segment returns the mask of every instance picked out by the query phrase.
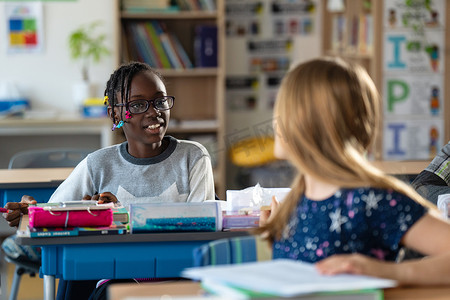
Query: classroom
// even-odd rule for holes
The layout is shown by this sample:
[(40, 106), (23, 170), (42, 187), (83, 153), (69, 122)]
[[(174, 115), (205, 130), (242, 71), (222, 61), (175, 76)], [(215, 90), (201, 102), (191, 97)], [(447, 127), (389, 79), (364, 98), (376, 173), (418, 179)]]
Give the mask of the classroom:
[[(127, 204), (127, 197), (139, 198), (137, 205), (147, 202), (196, 202), (209, 200), (222, 209), (245, 214), (245, 218), (220, 217), (220, 228), (246, 221), (245, 229), (262, 224), (263, 209), (273, 209), (272, 197), (289, 199), (296, 187), (304, 192), (295, 194), (306, 198), (308, 188), (296, 184), (296, 180), (305, 184), (303, 171), (342, 187), (331, 178), (339, 170), (325, 163), (314, 170), (294, 158), (295, 147), (291, 140), (284, 140), (284, 151), (279, 150), (280, 137), (301, 121), (284, 122), (278, 114), (288, 115), (290, 109), (283, 110), (282, 99), (294, 95), (287, 90), (287, 75), (311, 62), (320, 63), (323, 58), (344, 62), (355, 69), (362, 67), (378, 93), (379, 101), (371, 108), (379, 119), (373, 124), (369, 144), (362, 143), (364, 158), (371, 167), (344, 188), (371, 186), (363, 175), (378, 176), (371, 166), (400, 182), (391, 184), (381, 175), (374, 187), (399, 191), (430, 209), (442, 214), (441, 221), (447, 222), (446, 194), (450, 194), (450, 176), (445, 166), (450, 160), (446, 150), (450, 137), (450, 3), (445, 0), (89, 0), (0, 0), (0, 177), (0, 195), (2, 208), (9, 202), (20, 202), (23, 195), (30, 195), (39, 203), (70, 201), (61, 199), (83, 192), (75, 201), (89, 194), (89, 199)], [(16, 287), (16, 300), (54, 299), (60, 280), (122, 279), (125, 273), (134, 275), (127, 265), (136, 264), (136, 273), (141, 275), (139, 263), (108, 256), (96, 267), (106, 269), (113, 260), (115, 269), (93, 278), (84, 275), (90, 260), (84, 261), (77, 251), (89, 243), (85, 253), (99, 251), (105, 246), (86, 236), (77, 246), (74, 237), (42, 238), (23, 237), (18, 234), (18, 245), (42, 247), (42, 262), (29, 268), (15, 281), (17, 262), (7, 260), (3, 249), (0, 255), (0, 298), (9, 297)], [(180, 277), (181, 265), (172, 268), (171, 245), (180, 245), (190, 259), (193, 248), (222, 239), (239, 239), (252, 234), (240, 229), (211, 233), (169, 234), (161, 238), (146, 232), (140, 235), (136, 226), (132, 234), (102, 236), (118, 251), (139, 252), (128, 244), (136, 244), (155, 255), (155, 260), (141, 262), (154, 270), (153, 277)], [(111, 287), (110, 299), (124, 299), (132, 289), (138, 295), (147, 295), (148, 289), (138, 290), (128, 286), (122, 290)], [(405, 293), (429, 295), (449, 292), (449, 283), (440, 289), (414, 287)], [(1, 242), (17, 233), (10, 221), (0, 218)], [(353, 219), (353, 210), (345, 217), (340, 215), (331, 221), (339, 230)], [(384, 299), (394, 299), (405, 291), (385, 285)], [(316, 120), (337, 115), (330, 105), (324, 105)], [(315, 151), (338, 145), (324, 132), (322, 144)], [(343, 164), (337, 150), (324, 153), (344, 170)], [(152, 138), (132, 132), (138, 123)], [(142, 168), (143, 164), (159, 164), (158, 173)], [(199, 286), (186, 285), (186, 293), (198, 292)], [(287, 241), (273, 244), (281, 249), (290, 248)], [(173, 156), (173, 162), (163, 162), (159, 155)], [(322, 162), (319, 155), (312, 155), (306, 161)], [(320, 94), (312, 89), (311, 93), (298, 94), (307, 97)], [(138, 170), (123, 165), (129, 162), (139, 166)], [(372, 297), (384, 296), (382, 287)], [(141, 108), (126, 104), (137, 100)], [(343, 173), (340, 182), (352, 179)], [(120, 165), (120, 177), (112, 176)], [(253, 197), (250, 202), (239, 202), (246, 197)], [(280, 225), (269, 217), (269, 225)], [(322, 250), (324, 244), (310, 242)], [(94, 167), (105, 170), (93, 174)], [(135, 89), (135, 78), (142, 80)], [(404, 255), (422, 255), (413, 251)], [(142, 183), (149, 175), (149, 185)], [(376, 200), (372, 208), (381, 207)], [(35, 277), (29, 275), (40, 268)], [(277, 229), (270, 234), (282, 234)], [(356, 181), (368, 184), (357, 186)], [(5, 214), (14, 210), (8, 207)]]

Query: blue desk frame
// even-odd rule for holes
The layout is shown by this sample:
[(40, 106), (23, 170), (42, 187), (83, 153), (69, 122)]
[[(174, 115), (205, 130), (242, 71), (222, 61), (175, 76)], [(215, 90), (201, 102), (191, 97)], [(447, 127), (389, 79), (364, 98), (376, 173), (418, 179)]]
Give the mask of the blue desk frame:
[(42, 183), (13, 184), (0, 184), (0, 196), (2, 208), (8, 202), (19, 202), (24, 194), (26, 194), (34, 197), (38, 202), (43, 203), (48, 201), (55, 190), (60, 185), (62, 181), (52, 181), (54, 182)]
[(0, 169), (0, 203), (2, 207), (8, 202), (18, 202), (24, 194), (32, 196), (39, 202), (47, 202), (48, 200), (55, 190), (68, 175), (72, 172), (73, 168), (41, 168), (37, 169), (31, 168), (29, 169)]
[(193, 249), (212, 240), (249, 235), (244, 231), (234, 232), (163, 233), (147, 234), (133, 234), (110, 236), (101, 236), (37, 238), (17, 237), (17, 243), (25, 245), (42, 246), (42, 262), (41, 273), (44, 278), (44, 299), (49, 300), (55, 299), (55, 278), (61, 278), (67, 280), (95, 280), (105, 278), (115, 279), (136, 278), (150, 278), (154, 277), (163, 278), (180, 277), (180, 272), (185, 268), (193, 266)]

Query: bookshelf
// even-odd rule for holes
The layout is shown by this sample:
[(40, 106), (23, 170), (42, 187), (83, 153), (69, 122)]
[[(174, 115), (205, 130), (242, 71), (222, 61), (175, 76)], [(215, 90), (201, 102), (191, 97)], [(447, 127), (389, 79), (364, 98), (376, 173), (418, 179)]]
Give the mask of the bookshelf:
[(322, 31), (323, 41), (322, 45), (324, 54), (332, 56), (339, 56), (349, 60), (358, 62), (366, 68), (378, 87), (380, 83), (379, 75), (381, 68), (377, 59), (381, 54), (380, 44), (381, 40), (381, 9), (380, 5), (371, 2), (381, 2), (379, 1), (357, 0), (344, 0), (344, 9), (337, 11), (329, 11), (327, 5), (323, 5), (323, 24)]
[[(225, 139), (225, 114), (224, 97), (225, 67), (224, 50), (225, 32), (224, 27), (225, 21), (224, 0), (202, 1), (204, 3), (213, 4), (214, 10), (203, 8), (189, 9), (189, 7), (173, 7), (162, 10), (145, 9), (139, 12), (122, 10), (119, 6), (119, 23), (120, 27), (119, 46), (119, 55), (120, 63), (132, 60), (144, 61), (155, 66), (139, 54), (138, 41), (134, 39), (136, 35), (130, 28), (138, 28), (144, 24), (160, 23), (164, 32), (178, 40), (178, 44), (182, 47), (191, 64), (184, 63), (167, 66), (157, 66), (158, 71), (164, 76), (168, 93), (176, 97), (176, 101), (171, 113), (171, 118), (167, 134), (182, 139), (196, 140), (203, 144), (209, 151), (212, 157), (217, 195), (223, 200), (225, 196), (225, 168), (226, 162)], [(206, 67), (195, 67), (200, 65), (196, 59), (198, 54), (196, 42), (196, 30), (201, 26), (205, 27), (212, 26), (217, 28), (216, 48), (217, 52), (217, 63)], [(142, 48), (152, 51), (150, 47), (155, 46), (153, 41)], [(179, 49), (174, 49), (180, 59)]]
[[(334, 56), (338, 56), (348, 60), (356, 62), (364, 66), (380, 91), (382, 83), (381, 78), (381, 60), (382, 16), (380, 1), (368, 0), (342, 0), (344, 5), (342, 10), (330, 11), (326, 4), (322, 6), (322, 16), (323, 20), (322, 25), (322, 51), (325, 55)], [(382, 138), (379, 134), (375, 143), (373, 150), (373, 155), (376, 160), (381, 160), (382, 146)]]
[[(431, 2), (432, 8), (439, 10), (439, 15), (446, 17), (439, 19), (440, 23), (434, 26), (429, 26), (429, 12), (425, 8), (418, 15), (425, 29), (422, 48), (414, 54), (408, 47), (408, 43), (416, 38), (413, 26), (405, 24), (402, 19), (406, 14), (409, 5), (407, 0), (394, 1), (386, 0), (343, 0), (343, 9), (330, 11), (327, 5), (323, 5), (322, 16), (322, 53), (326, 55), (337, 56), (362, 64), (368, 71), (375, 83), (383, 99), (383, 123), (373, 149), (373, 160), (380, 161), (388, 160), (395, 163), (400, 162), (415, 161), (428, 162), (434, 155), (430, 146), (424, 146), (428, 141), (429, 137), (421, 132), (429, 130), (427, 126), (433, 126), (442, 120), (443, 126), (437, 128), (441, 129), (438, 150), (450, 139), (449, 121), (450, 117), (450, 89), (445, 83), (450, 79), (450, 58), (448, 50), (450, 46), (450, 39), (448, 33), (450, 29), (450, 21), (448, 17), (450, 12), (450, 2), (443, 0), (435, 0)], [(413, 157), (389, 156), (389, 148), (395, 148), (395, 140), (390, 138), (394, 134), (387, 129), (391, 123), (402, 123), (407, 125), (403, 135), (404, 140), (403, 149), (417, 148), (417, 158)], [(411, 92), (404, 102), (408, 102), (410, 106), (399, 106), (394, 112), (390, 112), (388, 107), (388, 86), (396, 80), (409, 87)], [(440, 35), (441, 50), (440, 71), (432, 70), (429, 66), (429, 57), (423, 49), (427, 42)], [(423, 104), (423, 108), (417, 108), (419, 102), (425, 103), (429, 99), (428, 85), (437, 84), (441, 81), (443, 87), (441, 91), (441, 110), (438, 115), (430, 113), (427, 104)], [(399, 51), (395, 53), (397, 59), (401, 60), (403, 66), (398, 68), (392, 66), (394, 49)], [(396, 16), (389, 16), (391, 6), (396, 7)], [(395, 38), (400, 40), (397, 45), (393, 46)], [(429, 151), (429, 157), (425, 157), (424, 150)], [(419, 70), (417, 61), (422, 63)]]

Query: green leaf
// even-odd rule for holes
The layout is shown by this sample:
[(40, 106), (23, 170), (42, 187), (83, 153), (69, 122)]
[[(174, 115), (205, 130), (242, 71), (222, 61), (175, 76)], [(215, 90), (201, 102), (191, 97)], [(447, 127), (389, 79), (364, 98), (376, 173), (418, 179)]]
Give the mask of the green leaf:
[(94, 63), (98, 63), (104, 57), (110, 54), (109, 48), (105, 45), (106, 38), (106, 34), (97, 34), (96, 29), (101, 25), (101, 21), (95, 21), (89, 24), (84, 25), (75, 30), (69, 35), (69, 39), (68, 43), (72, 59), (77, 60), (81, 60), (83, 64), (83, 78), (87, 79), (87, 71), (90, 60)]

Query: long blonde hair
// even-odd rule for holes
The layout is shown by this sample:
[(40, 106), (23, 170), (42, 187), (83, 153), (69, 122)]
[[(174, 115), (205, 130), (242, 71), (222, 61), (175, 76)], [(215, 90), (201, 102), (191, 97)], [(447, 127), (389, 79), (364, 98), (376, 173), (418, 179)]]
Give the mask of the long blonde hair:
[(296, 167), (298, 174), (291, 186), (292, 190), (286, 197), (273, 218), (266, 225), (259, 228), (257, 232), (267, 232), (269, 240), (279, 237), (305, 190), (304, 173), (322, 181), (345, 188), (352, 188), (366, 186), (397, 190), (425, 206), (434, 207), (403, 182), (378, 170), (367, 161), (364, 155), (373, 143), (380, 120), (380, 99), (375, 86), (367, 72), (359, 65), (347, 62), (341, 59), (328, 57), (311, 60), (297, 66), (286, 74), (282, 82), (277, 97), (274, 116), (276, 125), (281, 135), (276, 138), (282, 138), (291, 163)]

